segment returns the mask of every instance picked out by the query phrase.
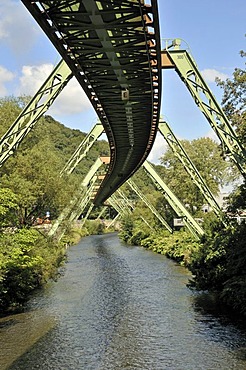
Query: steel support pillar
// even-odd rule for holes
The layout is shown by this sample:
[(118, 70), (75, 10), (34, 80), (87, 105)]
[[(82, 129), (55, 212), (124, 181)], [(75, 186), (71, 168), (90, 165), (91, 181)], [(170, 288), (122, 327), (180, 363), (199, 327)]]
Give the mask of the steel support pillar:
[(35, 95), (0, 140), (0, 168), (4, 163), (16, 150), (21, 142), (27, 135), (37, 122), (41, 116), (45, 113), (72, 77), (72, 72), (65, 62), (62, 60), (55, 68)]
[(86, 135), (84, 139), (75, 151), (66, 164), (61, 172), (61, 175), (65, 173), (69, 174), (73, 172), (73, 171), (80, 162), (86, 155), (90, 149), (103, 132), (104, 130), (103, 126), (99, 121), (98, 123), (94, 125), (90, 132)]
[(173, 232), (172, 228), (170, 226), (164, 219), (156, 209), (141, 191), (138, 187), (133, 180), (129, 179), (127, 182), (127, 183), (138, 196), (146, 205), (151, 211), (158, 219), (167, 230), (171, 233)]
[(207, 119), (210, 125), (215, 132), (221, 142), (224, 153), (232, 158), (242, 175), (246, 178), (246, 168), (245, 164), (246, 160), (246, 152), (221, 107), (218, 103), (198, 69), (196, 64), (190, 54), (185, 50), (180, 50), (181, 40), (179, 39), (174, 39), (171, 45), (167, 45), (165, 49), (162, 52), (162, 69), (174, 68), (186, 86), (196, 104)]
[(70, 202), (64, 209), (59, 216), (52, 226), (48, 234), (49, 237), (53, 237), (57, 232), (59, 227), (67, 220), (71, 223), (80, 213), (82, 208), (82, 205), (86, 203), (86, 206), (90, 198), (93, 187), (90, 186), (91, 181), (94, 184), (96, 180), (96, 173), (103, 163), (101, 159), (102, 158), (98, 158), (93, 165), (83, 180), (80, 187), (79, 191), (73, 198)]
[(173, 152), (176, 155), (183, 165), (185, 169), (191, 177), (193, 181), (197, 186), (200, 190), (206, 200), (216, 214), (221, 219), (226, 218), (212, 193), (204, 180), (184, 149), (180, 142), (175, 136), (167, 122), (160, 120), (159, 125), (159, 130), (162, 135)]
[(144, 161), (143, 167), (156, 186), (158, 190), (160, 190), (163, 195), (178, 216), (182, 218), (184, 223), (194, 236), (198, 238), (204, 234), (204, 232), (200, 225), (197, 222), (188, 211), (182, 203), (173, 193), (164, 182), (160, 177), (151, 164), (147, 161)]

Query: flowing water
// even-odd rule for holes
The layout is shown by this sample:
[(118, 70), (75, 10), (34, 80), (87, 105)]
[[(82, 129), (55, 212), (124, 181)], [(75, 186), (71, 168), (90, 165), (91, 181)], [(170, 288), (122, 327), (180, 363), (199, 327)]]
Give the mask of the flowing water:
[(59, 279), (55, 282), (50, 282), (45, 289), (36, 293), (31, 299), (23, 313), (10, 316), (0, 319), (0, 369), (25, 370), (44, 369), (65, 370), (90, 369), (113, 370), (117, 369), (176, 370), (186, 370), (246, 369), (246, 329), (237, 322), (233, 322), (222, 313), (214, 310), (213, 305), (208, 296), (192, 292), (186, 286), (190, 275), (186, 270), (164, 257), (139, 247), (130, 247), (120, 242), (116, 234), (86, 237), (77, 245), (69, 249), (67, 262)]

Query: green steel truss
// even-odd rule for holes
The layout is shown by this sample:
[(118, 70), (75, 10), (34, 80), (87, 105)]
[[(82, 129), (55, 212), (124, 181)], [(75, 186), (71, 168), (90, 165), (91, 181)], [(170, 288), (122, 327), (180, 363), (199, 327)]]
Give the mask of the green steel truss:
[(143, 0), (107, 0), (103, 1), (91, 0), (38, 1), (22, 0), (23, 3), (49, 38), (63, 58), (86, 93), (104, 128), (109, 142), (111, 158), (107, 173), (96, 195), (95, 202), (101, 204), (138, 169), (147, 157), (153, 145), (158, 128), (161, 96), (161, 66), (160, 37), (157, 0), (150, 0), (149, 4), (145, 4)]
[(125, 203), (128, 208), (132, 210), (134, 210), (135, 207), (134, 206), (133, 202), (129, 200), (121, 188), (119, 188), (116, 193), (120, 196)]
[(85, 209), (91, 200), (92, 195), (94, 190), (94, 186), (97, 180), (97, 173), (99, 169), (103, 163), (101, 159), (102, 158), (98, 158), (93, 165), (83, 180), (80, 187), (67, 206), (63, 210), (57, 219), (52, 226), (48, 234), (49, 237), (54, 237), (55, 235), (57, 239), (60, 239), (63, 235), (68, 225), (71, 225), (74, 220), (78, 218)]
[(172, 229), (170, 226), (164, 219), (161, 215), (146, 197), (141, 191), (134, 181), (131, 179), (130, 178), (127, 182), (127, 183), (138, 196), (147, 206), (158, 219), (167, 230), (171, 233), (172, 233)]
[[(134, 208), (133, 204), (129, 200), (121, 189), (118, 189), (117, 192), (112, 195), (108, 200), (109, 202), (118, 213), (117, 216), (119, 216), (112, 221), (114, 222), (110, 223), (110, 226), (116, 221), (118, 217), (123, 217), (123, 216), (127, 215), (129, 216)], [(140, 217), (145, 223), (149, 228), (153, 230), (153, 228), (142, 215)], [(116, 194), (118, 195), (120, 196), (116, 196)]]
[[(129, 200), (121, 189), (118, 189), (117, 192), (124, 200), (124, 201), (130, 209), (134, 210), (134, 206), (132, 202)], [(141, 214), (140, 217), (145, 223), (149, 228), (153, 230), (153, 228), (148, 222)]]
[(198, 237), (198, 238), (204, 234), (204, 232), (202, 228), (192, 216), (181, 202), (173, 193), (164, 182), (160, 177), (151, 164), (147, 161), (144, 161), (143, 167), (146, 171), (146, 172), (152, 180), (157, 188), (163, 194), (165, 198), (178, 216), (182, 218), (184, 223), (194, 236)]
[(124, 198), (122, 198), (115, 193), (110, 196), (109, 201), (115, 209), (117, 212), (121, 214), (121, 216), (128, 215), (129, 215), (133, 212), (132, 211), (131, 207), (125, 202)]
[[(191, 232), (196, 235), (201, 235), (204, 233), (202, 229), (199, 225), (190, 214), (187, 210), (173, 193), (161, 179), (152, 166), (146, 161), (143, 166), (147, 171), (148, 175), (152, 174), (152, 180), (157, 184), (157, 188), (163, 192), (166, 199), (177, 214), (184, 219), (184, 222)], [(74, 168), (73, 166), (66, 166), (66, 172), (71, 173)], [(172, 232), (170, 227), (162, 217), (162, 222), (169, 231)], [(118, 209), (111, 205), (118, 211), (116, 212), (124, 213), (123, 209), (120, 210), (118, 204)], [(124, 207), (127, 203), (125, 199), (120, 206)], [(113, 201), (117, 208), (117, 204), (115, 202), (115, 198), (111, 198), (111, 204)], [(83, 153), (81, 150), (80, 157), (83, 158)], [(133, 207), (128, 203), (128, 211), (129, 213), (129, 207)], [(73, 163), (73, 157), (71, 157), (70, 162)], [(140, 197), (143, 200), (144, 197), (142, 193)], [(157, 216), (158, 212), (156, 210), (156, 215), (160, 220), (159, 216), (161, 215)], [(90, 172), (86, 177), (90, 177)], [(87, 137), (84, 140), (87, 141)], [(150, 207), (151, 207), (150, 203), (148, 202)], [(88, 139), (90, 136), (89, 132)], [(76, 165), (79, 163), (77, 161)], [(90, 131), (93, 132), (93, 129)], [(100, 129), (97, 131), (100, 132)], [(96, 125), (100, 125), (99, 123)], [(147, 198), (146, 203), (147, 205)], [(121, 195), (122, 198), (122, 192)]]
[(45, 113), (72, 77), (72, 73), (70, 69), (64, 61), (61, 61), (55, 68), (35, 95), (3, 136), (0, 141), (0, 166), (2, 166), (7, 159), (15, 152), (21, 142), (27, 135), (37, 122), (41, 116)]
[(66, 164), (61, 172), (61, 175), (65, 173), (70, 174), (85, 156), (90, 149), (103, 132), (104, 131), (103, 126), (102, 127), (101, 123), (98, 123), (93, 126), (93, 127), (90, 132), (86, 135), (84, 139), (75, 151), (71, 157)]
[(174, 153), (178, 158), (184, 166), (184, 167), (200, 190), (210, 206), (217, 215), (222, 219), (224, 219), (224, 215), (214, 196), (210, 190), (206, 183), (184, 149), (180, 142), (175, 136), (170, 127), (167, 123), (161, 119), (159, 123), (159, 130), (165, 139), (167, 143)]
[(117, 214), (114, 218), (106, 227), (106, 229), (108, 229), (116, 222), (119, 217), (120, 219), (121, 214), (120, 216), (120, 213), (117, 213)]
[(242, 175), (246, 178), (246, 168), (245, 164), (246, 158), (246, 152), (235, 133), (228, 119), (209, 88), (198, 69), (196, 64), (190, 54), (185, 50), (180, 50), (181, 40), (176, 38), (172, 43), (172, 44), (166, 47), (162, 52), (162, 68), (174, 68), (186, 86), (195, 102), (207, 119), (210, 125), (215, 132), (221, 142), (225, 154), (230, 156), (237, 166)]

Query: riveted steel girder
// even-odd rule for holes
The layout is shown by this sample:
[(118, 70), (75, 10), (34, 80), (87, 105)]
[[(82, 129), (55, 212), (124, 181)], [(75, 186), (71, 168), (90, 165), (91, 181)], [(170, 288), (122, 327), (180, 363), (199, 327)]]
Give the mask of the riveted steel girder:
[(62, 56), (85, 91), (98, 115), (108, 137), (111, 155), (109, 169), (96, 195), (94, 202), (98, 204), (102, 203), (138, 169), (147, 157), (152, 147), (158, 127), (161, 91), (161, 75), (160, 42), (157, 0), (152, 0), (150, 5), (146, 4), (141, 0), (106, 0), (102, 1), (90, 0), (33, 1), (29, 0), (21, 0), (48, 36)]

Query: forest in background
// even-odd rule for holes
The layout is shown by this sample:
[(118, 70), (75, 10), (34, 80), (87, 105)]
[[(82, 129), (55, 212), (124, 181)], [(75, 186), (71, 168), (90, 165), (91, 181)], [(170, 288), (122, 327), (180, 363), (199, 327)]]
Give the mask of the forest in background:
[[(85, 136), (81, 131), (69, 129), (46, 114), (23, 141), (14, 155), (10, 157), (0, 171), (0, 310), (5, 311), (10, 308), (20, 307), (30, 292), (44, 283), (57, 272), (57, 268), (64, 259), (69, 235), (58, 245), (33, 228), (33, 220), (44, 217), (48, 210), (52, 220), (56, 219), (76, 191), (83, 178), (99, 155), (109, 155), (108, 142), (100, 140), (96, 142), (84, 160), (79, 164), (71, 175), (60, 176), (60, 172), (68, 160)], [(211, 212), (205, 214), (202, 210), (205, 200), (173, 153), (169, 148), (163, 156), (160, 165), (154, 166), (158, 173), (189, 210), (194, 217), (205, 219), (203, 224), (206, 234), (200, 241), (195, 240), (187, 231), (182, 229), (171, 234), (165, 230), (160, 222), (144, 204), (127, 184), (121, 188), (134, 205), (133, 215), (123, 218), (121, 235), (122, 239), (131, 244), (139, 245), (170, 257), (189, 268), (194, 276), (190, 285), (197, 289), (217, 291), (222, 300), (244, 314), (246, 313), (245, 238), (246, 228), (244, 222), (240, 225), (233, 221), (227, 227)], [(221, 187), (240, 177), (234, 165), (224, 159), (221, 146), (210, 138), (200, 138), (192, 141), (182, 141), (183, 146), (213, 193), (217, 195)], [(222, 104), (241, 141), (245, 146), (245, 132), (246, 128), (245, 113), (245, 71), (236, 69), (232, 80), (218, 81), (224, 92)], [(140, 169), (134, 176), (134, 180), (143, 193), (172, 227), (175, 214), (163, 195), (159, 192), (144, 171)], [(1, 136), (5, 133), (25, 105), (26, 97), (18, 98), (9, 97), (0, 100)], [(246, 187), (244, 181), (233, 193), (228, 203), (230, 213), (235, 214), (241, 209), (246, 209), (245, 201)], [(80, 230), (80, 234), (103, 232), (103, 227), (96, 221), (86, 225), (87, 230)], [(101, 209), (95, 209), (90, 216), (95, 219)], [(111, 209), (108, 215), (115, 216), (115, 211)], [(148, 220), (148, 225), (144, 224), (143, 219)]]

